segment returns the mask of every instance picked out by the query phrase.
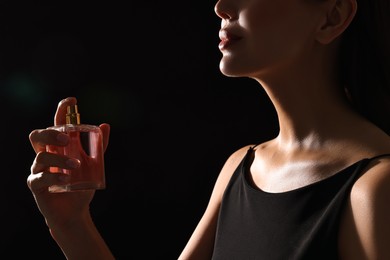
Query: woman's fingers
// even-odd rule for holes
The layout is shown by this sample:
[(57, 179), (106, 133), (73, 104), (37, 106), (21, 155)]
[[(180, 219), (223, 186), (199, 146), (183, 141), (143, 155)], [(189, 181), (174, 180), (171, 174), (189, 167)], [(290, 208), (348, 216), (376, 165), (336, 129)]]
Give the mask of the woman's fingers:
[(50, 145), (61, 146), (67, 145), (69, 141), (69, 137), (67, 134), (59, 132), (55, 130), (49, 129), (36, 129), (38, 130), (34, 130), (30, 133), (29, 138), (31, 144), (35, 152), (37, 153), (41, 152), (46, 151), (46, 145)]
[(108, 145), (109, 141), (110, 129), (110, 125), (106, 123), (104, 123), (99, 126), (102, 132), (103, 138), (103, 150), (105, 151)]
[(80, 160), (76, 159), (45, 152), (39, 152), (36, 157), (31, 167), (31, 174), (28, 176), (27, 183), (29, 187), (32, 191), (36, 191), (41, 189), (45, 189), (52, 185), (59, 185), (64, 183), (69, 177), (68, 175), (60, 172), (52, 173), (50, 171), (50, 167), (55, 167), (72, 170), (80, 167)]
[(63, 185), (63, 184), (68, 182), (70, 176), (66, 174), (61, 173), (57, 173), (55, 174), (43, 171), (35, 174), (30, 174), (27, 179), (27, 184), (30, 190), (36, 193), (40, 191), (48, 191), (48, 187), (55, 185)]
[(77, 159), (64, 156), (56, 154), (45, 152), (39, 152), (35, 158), (35, 159), (31, 167), (31, 173), (34, 174), (44, 171), (48, 171), (50, 167), (56, 167), (64, 169), (68, 169), (71, 170), (80, 167), (80, 161)]
[[(30, 142), (35, 152), (38, 153), (46, 150), (46, 145), (55, 145), (62, 146), (67, 144), (69, 140), (68, 136), (66, 134), (60, 133), (58, 131), (43, 129), (38, 129), (32, 131), (29, 136)], [(66, 114), (67, 106), (76, 104), (77, 102), (76, 98), (73, 97), (69, 97), (64, 99), (59, 102), (57, 108), (54, 118), (54, 124), (57, 125), (66, 124)]]

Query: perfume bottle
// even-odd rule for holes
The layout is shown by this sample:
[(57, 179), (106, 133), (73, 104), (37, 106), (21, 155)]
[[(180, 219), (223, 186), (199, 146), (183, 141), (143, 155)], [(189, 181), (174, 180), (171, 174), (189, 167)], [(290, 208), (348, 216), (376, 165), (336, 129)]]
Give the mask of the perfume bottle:
[(45, 149), (49, 152), (67, 156), (69, 157), (78, 159), (81, 163), (79, 168), (70, 170), (56, 167), (51, 167), (49, 172), (61, 172), (70, 175), (69, 182), (62, 185), (54, 185), (49, 187), (49, 192), (66, 192), (82, 190), (92, 190), (105, 189), (105, 179), (104, 160), (103, 139), (102, 132), (98, 126), (83, 124), (80, 123), (80, 116), (77, 105), (67, 106), (66, 124), (62, 125), (52, 126), (48, 128), (63, 132), (68, 134), (70, 138), (69, 143), (65, 146), (58, 146), (48, 145)]

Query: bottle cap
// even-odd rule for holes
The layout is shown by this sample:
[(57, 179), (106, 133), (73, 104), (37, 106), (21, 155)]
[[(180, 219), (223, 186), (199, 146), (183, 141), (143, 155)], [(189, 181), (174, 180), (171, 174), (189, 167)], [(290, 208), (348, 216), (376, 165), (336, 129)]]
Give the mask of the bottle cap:
[(66, 124), (80, 124), (80, 114), (78, 113), (78, 109), (77, 105), (72, 105), (67, 107), (66, 122)]

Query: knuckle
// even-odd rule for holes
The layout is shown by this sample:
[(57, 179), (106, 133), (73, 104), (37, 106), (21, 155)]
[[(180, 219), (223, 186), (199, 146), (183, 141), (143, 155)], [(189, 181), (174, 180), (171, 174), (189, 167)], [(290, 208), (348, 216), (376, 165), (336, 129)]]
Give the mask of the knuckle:
[(31, 165), (30, 169), (30, 173), (32, 174), (35, 174), (37, 171), (37, 164), (35, 162)]
[(32, 186), (32, 182), (33, 176), (31, 174), (27, 177), (26, 182), (27, 185), (31, 190)]
[(43, 163), (46, 156), (47, 152), (41, 151), (39, 151), (36, 156), (34, 162), (34, 164), (41, 163)]
[(35, 174), (43, 169), (47, 167), (46, 164), (46, 154), (48, 153), (40, 151), (42, 152), (38, 152), (30, 168), (30, 170), (31, 174)]
[(32, 141), (35, 139), (38, 133), (38, 130), (36, 129), (34, 130), (32, 130), (29, 135), (29, 139)]

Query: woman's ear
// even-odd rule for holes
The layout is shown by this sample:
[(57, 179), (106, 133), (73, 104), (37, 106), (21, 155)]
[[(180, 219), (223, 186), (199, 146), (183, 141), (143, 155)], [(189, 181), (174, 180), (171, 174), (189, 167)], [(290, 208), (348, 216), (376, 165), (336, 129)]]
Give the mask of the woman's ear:
[(357, 9), (357, 4), (356, 0), (332, 0), (328, 6), (327, 10), (325, 14), (324, 20), (321, 26), (317, 32), (317, 41), (323, 44), (329, 44), (344, 32), (351, 22), (355, 16)]

